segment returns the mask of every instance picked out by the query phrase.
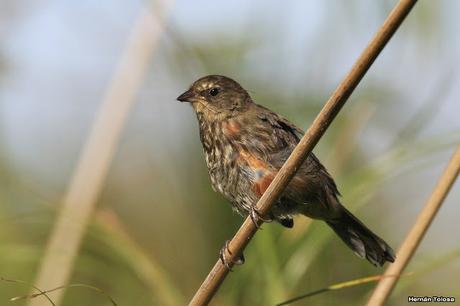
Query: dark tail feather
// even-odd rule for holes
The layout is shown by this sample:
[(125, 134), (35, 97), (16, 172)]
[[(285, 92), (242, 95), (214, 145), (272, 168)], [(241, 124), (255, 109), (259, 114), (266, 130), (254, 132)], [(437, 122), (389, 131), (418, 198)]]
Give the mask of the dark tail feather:
[(344, 208), (344, 212), (340, 218), (326, 221), (327, 223), (342, 240), (360, 257), (365, 258), (375, 266), (382, 266), (387, 261), (394, 262), (395, 258), (394, 250), (382, 239), (375, 234), (370, 230), (350, 212)]

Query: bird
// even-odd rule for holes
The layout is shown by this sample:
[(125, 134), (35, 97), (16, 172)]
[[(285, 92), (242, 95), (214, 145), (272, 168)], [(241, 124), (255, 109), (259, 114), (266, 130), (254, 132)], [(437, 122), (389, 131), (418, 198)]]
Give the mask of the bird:
[[(310, 218), (324, 221), (355, 254), (366, 259), (375, 266), (381, 266), (386, 262), (394, 262), (395, 254), (391, 247), (381, 238), (374, 233), (347, 209), (339, 200), (340, 193), (332, 177), (314, 154), (310, 152), (295, 175), (267, 215), (263, 216), (254, 207), (302, 137), (304, 132), (285, 118), (265, 107), (254, 102), (249, 94), (239, 83), (228, 77), (220, 75), (209, 75), (198, 79), (183, 93), (177, 97), (178, 101), (190, 103), (198, 119), (199, 133), (213, 190), (223, 195), (231, 204), (233, 209), (243, 216), (250, 216), (257, 226), (259, 219), (266, 222), (275, 221), (288, 228), (294, 227), (294, 215), (302, 215)], [(221, 250), (221, 260), (230, 269), (229, 264), (224, 256), (225, 252)], [(243, 263), (244, 258), (241, 253), (239, 259), (232, 263)], [(223, 248), (228, 248), (228, 242)]]

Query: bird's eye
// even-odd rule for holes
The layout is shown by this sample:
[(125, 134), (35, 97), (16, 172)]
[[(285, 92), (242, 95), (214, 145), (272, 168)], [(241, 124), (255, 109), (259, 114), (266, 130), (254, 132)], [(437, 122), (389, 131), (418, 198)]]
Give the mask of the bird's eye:
[(220, 91), (219, 88), (212, 88), (209, 92), (210, 95), (213, 96), (217, 96)]

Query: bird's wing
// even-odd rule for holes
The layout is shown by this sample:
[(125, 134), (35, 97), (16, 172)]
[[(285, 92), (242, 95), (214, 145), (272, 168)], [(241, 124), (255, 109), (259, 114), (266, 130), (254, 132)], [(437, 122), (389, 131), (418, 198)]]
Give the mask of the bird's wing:
[(262, 106), (257, 105), (258, 109), (257, 114), (258, 124), (262, 125), (264, 130), (269, 131), (269, 139), (265, 143), (264, 150), (267, 153), (268, 161), (276, 167), (280, 168), (304, 134), (302, 130), (281, 116)]
[[(288, 156), (290, 151), (289, 146), (293, 148), (300, 138), (294, 131), (290, 131), (289, 122), (283, 123), (283, 119), (269, 110), (261, 106), (254, 104), (252, 109), (248, 112), (244, 114), (246, 116), (239, 118), (241, 122), (236, 125), (239, 127), (237, 134), (230, 131), (226, 133), (231, 136), (235, 134), (233, 141), (238, 146), (238, 153), (236, 157), (236, 161), (245, 174), (250, 180), (252, 185), (252, 189), (259, 198), (265, 191), (277, 173), (282, 163), (275, 162), (281, 158), (276, 158), (276, 154)], [(226, 125), (226, 130), (230, 130)], [(301, 133), (300, 128), (297, 132)]]
[[(259, 109), (257, 116), (266, 129), (271, 131), (271, 137), (265, 147), (267, 162), (279, 170), (287, 159), (304, 134), (303, 131), (288, 120), (264, 107), (258, 105)], [(339, 192), (334, 181), (325, 168), (314, 154), (310, 153), (298, 172), (297, 177), (302, 180), (294, 180), (301, 185), (306, 185), (300, 188), (313, 188), (307, 185), (319, 185), (325, 187), (327, 186), (331, 193), (339, 196)]]

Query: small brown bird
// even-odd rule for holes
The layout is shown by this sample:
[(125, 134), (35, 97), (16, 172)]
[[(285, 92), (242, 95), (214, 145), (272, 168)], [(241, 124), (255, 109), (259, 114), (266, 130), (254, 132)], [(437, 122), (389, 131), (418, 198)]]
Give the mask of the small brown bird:
[(371, 231), (341, 204), (338, 198), (339, 192), (333, 179), (313, 153), (309, 154), (295, 176), (271, 210), (268, 216), (261, 217), (253, 208), (301, 138), (304, 132), (286, 119), (264, 107), (253, 102), (248, 93), (235, 81), (225, 76), (211, 75), (196, 80), (189, 89), (177, 98), (181, 102), (190, 102), (198, 118), (200, 136), (213, 189), (222, 194), (230, 201), (234, 209), (244, 216), (250, 214), (253, 219), (258, 218), (264, 221), (274, 220), (289, 228), (293, 227), (293, 216), (298, 214), (325, 221), (344, 242), (359, 256), (378, 266), (382, 266), (386, 261), (393, 262), (395, 258), (394, 252), (386, 242)]

